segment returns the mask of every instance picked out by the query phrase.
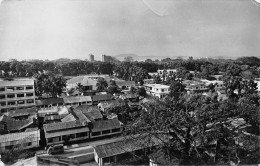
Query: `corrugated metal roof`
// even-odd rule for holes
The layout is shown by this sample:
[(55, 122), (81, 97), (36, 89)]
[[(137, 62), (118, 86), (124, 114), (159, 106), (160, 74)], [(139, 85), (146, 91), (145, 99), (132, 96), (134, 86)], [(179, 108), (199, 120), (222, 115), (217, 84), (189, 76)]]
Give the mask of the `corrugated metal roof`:
[(62, 130), (72, 128), (83, 127), (82, 123), (81, 122), (77, 120), (78, 121), (62, 122), (55, 123), (45, 124), (43, 126), (45, 131), (49, 132), (50, 131)]
[(110, 119), (98, 121), (93, 122), (93, 126), (92, 130), (93, 132), (107, 130), (119, 128), (121, 127), (119, 120), (115, 118), (116, 119)]
[(60, 103), (60, 104), (64, 103), (63, 99), (61, 98), (51, 98), (47, 99), (40, 99), (35, 101), (36, 105), (39, 106), (45, 105), (56, 104)]
[(74, 110), (80, 110), (85, 116), (91, 120), (102, 119), (103, 117), (103, 116), (100, 111), (100, 109), (96, 106), (81, 105), (76, 107), (75, 106)]
[(40, 138), (40, 132), (38, 129), (37, 131), (25, 132), (14, 133), (2, 135), (0, 135), (0, 141), (1, 143), (13, 141), (22, 140), (26, 138), (34, 138), (38, 137), (40, 140), (39, 136)]
[(135, 82), (133, 81), (115, 81), (116, 83), (116, 85), (121, 86), (134, 86), (135, 84)]
[(62, 119), (60, 120), (63, 122), (77, 121), (76, 120), (76, 119), (71, 113), (69, 114)]
[(106, 94), (104, 95), (96, 95), (92, 96), (92, 101), (101, 101), (112, 100), (113, 98), (114, 97), (110, 94)]
[(71, 97), (67, 97), (63, 98), (65, 104), (66, 103), (72, 103), (87, 102), (91, 102), (92, 100), (90, 96), (69, 96)]

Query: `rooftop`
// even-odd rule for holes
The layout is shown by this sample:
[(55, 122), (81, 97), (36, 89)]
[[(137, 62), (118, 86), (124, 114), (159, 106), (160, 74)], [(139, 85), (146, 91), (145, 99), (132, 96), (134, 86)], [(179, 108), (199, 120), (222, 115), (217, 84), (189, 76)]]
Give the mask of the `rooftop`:
[(3, 86), (17, 86), (30, 85), (34, 85), (34, 80), (30, 79), (32, 80), (14, 80), (10, 81), (4, 80), (0, 80), (0, 85)]
[(159, 84), (144, 84), (144, 86), (156, 88), (168, 88), (171, 86)]
[(110, 119), (99, 121), (97, 121), (93, 122), (93, 126), (92, 130), (93, 132), (107, 130), (119, 128), (121, 127), (120, 122), (117, 118), (113, 118), (115, 119)]
[(49, 132), (52, 131), (62, 130), (67, 129), (80, 127), (84, 127), (83, 126), (80, 121), (76, 120), (78, 121), (61, 122), (56, 123), (44, 124), (43, 126), (45, 131)]
[(103, 95), (96, 95), (92, 96), (92, 101), (99, 101), (112, 100), (113, 98), (114, 97), (110, 94), (105, 94)]
[(67, 97), (63, 98), (65, 104), (66, 103), (74, 103), (83, 102), (92, 101), (90, 96), (69, 96), (71, 97)]
[(31, 138), (40, 137), (40, 131), (38, 130), (35, 131), (25, 132), (14, 133), (1, 135), (0, 136), (0, 143), (8, 142), (13, 141), (22, 140), (26, 138), (29, 138), (27, 139)]

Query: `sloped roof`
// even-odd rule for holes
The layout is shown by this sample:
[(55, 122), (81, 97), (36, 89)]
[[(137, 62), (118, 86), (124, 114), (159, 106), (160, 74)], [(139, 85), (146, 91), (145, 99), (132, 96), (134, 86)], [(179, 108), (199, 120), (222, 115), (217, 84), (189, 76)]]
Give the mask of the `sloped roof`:
[(71, 113), (67, 115), (62, 119), (60, 120), (63, 122), (65, 122), (76, 121), (76, 117), (75, 119), (74, 115), (72, 115)]
[(76, 77), (75, 77), (67, 81), (67, 84), (74, 84), (79, 83), (84, 86), (91, 85), (95, 84), (94, 85), (98, 82), (97, 81), (92, 79), (85, 76), (78, 76)]
[(9, 113), (10, 118), (11, 117), (26, 116), (38, 114), (37, 113), (36, 107), (32, 107), (34, 108), (30, 108), (15, 110), (10, 110)]
[(24, 120), (16, 120), (8, 116), (4, 115), (3, 114), (0, 118), (1, 123), (2, 122), (5, 122), (7, 127), (7, 130), (11, 131), (20, 130), (23, 128), (24, 128), (32, 124), (33, 124), (33, 120), (32, 118)]
[(56, 104), (60, 103), (64, 103), (63, 99), (61, 98), (50, 98), (48, 99), (40, 99), (35, 101), (36, 105), (38, 106), (45, 105)]
[(56, 123), (44, 124), (43, 126), (45, 131), (49, 132), (52, 131), (63, 130), (72, 128), (83, 127), (83, 126), (80, 121), (76, 120), (78, 121), (61, 122)]
[(67, 115), (62, 114), (64, 115), (50, 115), (44, 116), (44, 119), (45, 121), (50, 120), (60, 120), (66, 116)]
[(77, 160), (61, 156), (51, 155), (43, 154), (45, 155), (38, 155), (31, 158), (20, 160), (11, 166), (33, 166), (31, 165), (43, 166), (66, 165), (78, 166), (79, 164), (79, 162)]
[(74, 109), (73, 111), (77, 117), (77, 118), (80, 122), (86, 124), (84, 123), (88, 123), (92, 121), (91, 120), (85, 116), (85, 113), (84, 115), (82, 111), (78, 109)]
[(121, 86), (130, 86), (135, 85), (135, 82), (133, 81), (115, 81), (116, 83), (116, 85)]
[(63, 98), (65, 104), (66, 103), (74, 103), (85, 102), (92, 101), (90, 96), (69, 96), (71, 97), (67, 97)]
[(92, 130), (93, 132), (107, 130), (118, 128), (120, 128), (121, 127), (120, 122), (117, 118), (113, 118), (115, 119), (110, 119), (99, 121), (97, 121), (93, 122), (93, 126)]
[(103, 95), (96, 95), (92, 96), (92, 101), (101, 101), (112, 100), (113, 98), (114, 97), (110, 94), (105, 94)]
[(93, 121), (97, 119), (102, 119), (103, 117), (103, 116), (100, 111), (100, 109), (96, 106), (81, 105), (74, 108), (76, 109), (73, 110), (78, 110), (82, 112), (89, 120)]
[(0, 141), (1, 143), (13, 141), (19, 140), (23, 140), (23, 139), (31, 137), (30, 138), (40, 137), (40, 130), (36, 130), (36, 131), (25, 132), (13, 133), (8, 134), (0, 135)]

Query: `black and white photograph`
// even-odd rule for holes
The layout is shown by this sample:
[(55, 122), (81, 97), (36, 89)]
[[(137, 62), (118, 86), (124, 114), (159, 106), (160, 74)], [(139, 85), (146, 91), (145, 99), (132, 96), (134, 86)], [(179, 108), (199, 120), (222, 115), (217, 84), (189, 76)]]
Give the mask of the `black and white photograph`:
[(167, 166), (190, 165), (226, 165), (231, 166), (260, 165), (260, 0), (0, 0), (0, 166)]

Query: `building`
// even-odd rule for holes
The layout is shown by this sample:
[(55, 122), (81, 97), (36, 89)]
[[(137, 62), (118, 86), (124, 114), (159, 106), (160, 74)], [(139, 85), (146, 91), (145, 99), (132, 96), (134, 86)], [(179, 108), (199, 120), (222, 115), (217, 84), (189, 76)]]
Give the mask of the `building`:
[(95, 55), (91, 54), (89, 56), (89, 61), (92, 62), (94, 61), (94, 56)]
[(113, 100), (113, 96), (110, 94), (105, 94), (103, 95), (96, 95), (92, 96), (92, 104), (94, 105), (98, 105), (100, 102), (109, 101)]
[(22, 149), (27, 149), (35, 147), (39, 147), (40, 135), (40, 130), (35, 130), (33, 131), (26, 132), (13, 133), (8, 134), (0, 135), (0, 152), (4, 152), (6, 150), (11, 150), (14, 146), (24, 148)]
[(170, 75), (174, 73), (177, 73), (177, 69), (158, 69), (157, 72), (159, 75), (160, 76), (164, 75), (162, 74)]
[(30, 79), (26, 80), (24, 80), (0, 81), (0, 107), (1, 113), (4, 113), (9, 111), (10, 110), (14, 110), (24, 108), (31, 108), (35, 106), (35, 95), (34, 80)]
[(77, 96), (73, 97), (67, 97), (63, 98), (65, 106), (66, 105), (92, 105), (92, 100), (90, 96)]
[(88, 76), (77, 76), (72, 78), (67, 81), (66, 89), (72, 89), (72, 88), (76, 89), (76, 87), (77, 87), (79, 83), (83, 86), (83, 90), (86, 91), (90, 91), (97, 90), (96, 83), (97, 85), (97, 80), (95, 79), (93, 79)]
[(77, 141), (87, 139), (89, 138), (89, 129), (88, 127), (83, 125), (79, 120), (74, 121), (64, 122), (54, 123), (44, 124), (43, 127), (45, 135), (47, 145), (49, 146), (50, 145), (64, 143), (75, 141)]
[(209, 88), (208, 87), (205, 83), (201, 81), (185, 80), (184, 79), (183, 83), (186, 87), (185, 88), (188, 93), (192, 92), (193, 93), (201, 93), (201, 94), (205, 92), (209, 92)]
[(135, 81), (130, 81), (120, 80), (116, 80), (115, 82), (117, 86), (121, 89), (130, 89), (130, 87), (134, 87), (135, 85)]
[(103, 54), (102, 57), (102, 62), (106, 62), (107, 58), (106, 59), (106, 55)]
[(146, 91), (146, 93), (151, 95), (154, 96), (161, 98), (162, 98), (168, 95), (170, 91), (169, 92), (169, 87), (171, 86), (159, 84), (144, 84), (144, 87)]

